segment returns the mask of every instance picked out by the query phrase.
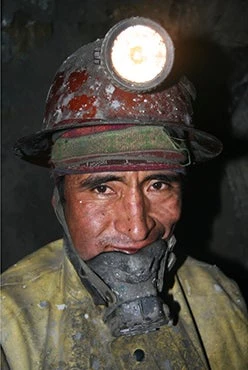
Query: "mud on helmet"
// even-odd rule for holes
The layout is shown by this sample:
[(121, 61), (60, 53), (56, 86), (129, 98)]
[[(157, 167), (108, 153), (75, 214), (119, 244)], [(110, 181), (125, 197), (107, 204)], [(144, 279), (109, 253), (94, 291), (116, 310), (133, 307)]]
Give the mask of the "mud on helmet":
[[(98, 171), (98, 169), (109, 170), (115, 165), (114, 170), (123, 169), (127, 167), (147, 165), (146, 169), (154, 169), (152, 164), (179, 163), (183, 166), (193, 162), (200, 162), (214, 157), (220, 153), (222, 145), (216, 138), (193, 127), (191, 102), (194, 95), (194, 88), (185, 76), (173, 82), (168, 82), (174, 59), (174, 48), (170, 36), (160, 25), (146, 18), (135, 17), (120, 22), (109, 31), (105, 37), (82, 47), (66, 59), (56, 74), (47, 97), (45, 115), (42, 130), (18, 140), (14, 148), (16, 155), (27, 161), (43, 166), (55, 168), (63, 172), (67, 169), (84, 172)], [(165, 132), (166, 138), (162, 139)]]

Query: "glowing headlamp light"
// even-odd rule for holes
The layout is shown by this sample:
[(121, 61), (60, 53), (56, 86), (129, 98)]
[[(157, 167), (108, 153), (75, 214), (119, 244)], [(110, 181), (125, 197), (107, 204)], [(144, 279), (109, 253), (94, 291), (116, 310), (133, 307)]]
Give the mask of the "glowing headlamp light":
[(122, 21), (114, 26), (107, 34), (104, 39), (101, 52), (101, 59), (106, 70), (110, 75), (114, 83), (127, 90), (134, 91), (148, 91), (153, 89), (166, 79), (172, 68), (174, 59), (174, 47), (171, 39), (167, 32), (158, 24), (148, 19), (140, 17), (136, 17)]

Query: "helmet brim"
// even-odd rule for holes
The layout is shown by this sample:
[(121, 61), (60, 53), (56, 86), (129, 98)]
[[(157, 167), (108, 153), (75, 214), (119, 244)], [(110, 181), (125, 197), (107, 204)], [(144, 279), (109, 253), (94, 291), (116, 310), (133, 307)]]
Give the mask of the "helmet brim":
[[(191, 156), (191, 163), (198, 163), (207, 161), (214, 158), (220, 154), (223, 148), (221, 141), (214, 136), (203, 131), (197, 129), (192, 126), (187, 126), (180, 123), (172, 122), (162, 122), (158, 123), (150, 122), (146, 123), (142, 122), (142, 125), (146, 125), (163, 126), (169, 135), (173, 138), (183, 139), (185, 141)], [(15, 155), (24, 160), (39, 166), (50, 168), (51, 164), (50, 158), (54, 139), (53, 136), (56, 132), (58, 134), (71, 129), (80, 127), (87, 126), (87, 123), (81, 123), (69, 125), (68, 124), (66, 129), (62, 128), (39, 131), (33, 134), (21, 138), (17, 140), (13, 148)], [(134, 124), (141, 125), (141, 122), (113, 122), (112, 120), (111, 124), (115, 123), (120, 124)], [(97, 121), (95, 122), (90, 122), (90, 125), (109, 124), (105, 122)]]

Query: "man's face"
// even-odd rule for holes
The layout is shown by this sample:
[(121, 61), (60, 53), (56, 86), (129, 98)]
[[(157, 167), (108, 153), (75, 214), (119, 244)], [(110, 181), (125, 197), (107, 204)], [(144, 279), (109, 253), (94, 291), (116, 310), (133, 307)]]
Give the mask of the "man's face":
[(176, 173), (162, 170), (158, 171), (106, 172), (102, 173), (71, 175), (65, 175), (65, 216), (74, 245), (79, 254), (83, 260), (89, 260), (102, 252), (115, 251), (120, 251), (131, 254), (161, 238), (166, 239), (170, 236), (174, 225), (180, 217), (181, 203), (181, 186), (179, 177)]

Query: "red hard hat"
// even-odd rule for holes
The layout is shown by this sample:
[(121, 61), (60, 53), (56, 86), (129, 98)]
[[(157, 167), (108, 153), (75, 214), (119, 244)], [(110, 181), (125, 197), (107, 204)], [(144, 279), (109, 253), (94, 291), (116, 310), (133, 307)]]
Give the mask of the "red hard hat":
[(58, 71), (52, 84), (47, 98), (43, 129), (35, 134), (19, 139), (15, 145), (15, 153), (23, 159), (42, 166), (51, 167), (50, 156), (54, 140), (54, 133), (80, 127), (98, 125), (121, 125), (130, 124), (135, 125), (164, 126), (170, 135), (186, 140), (188, 148), (196, 162), (206, 160), (216, 156), (221, 152), (222, 146), (219, 140), (207, 133), (195, 129), (192, 125), (192, 109), (191, 105), (192, 95), (192, 85), (185, 77), (170, 86), (161, 85), (158, 89), (150, 92), (142, 92), (128, 91), (114, 84), (110, 76), (106, 71), (100, 60), (99, 56), (103, 40), (98, 40), (80, 48), (73, 54), (67, 58)]

